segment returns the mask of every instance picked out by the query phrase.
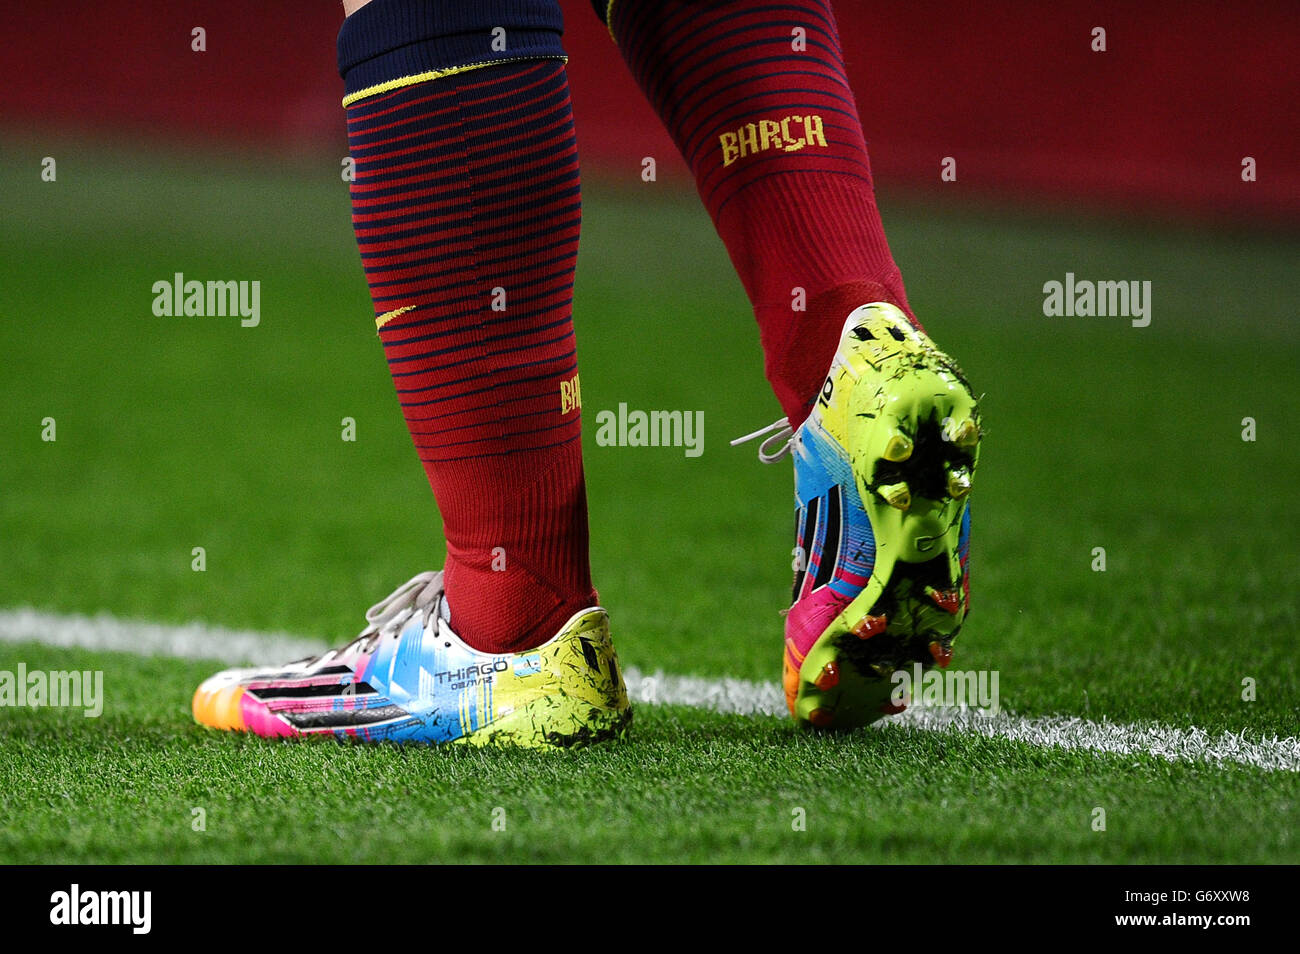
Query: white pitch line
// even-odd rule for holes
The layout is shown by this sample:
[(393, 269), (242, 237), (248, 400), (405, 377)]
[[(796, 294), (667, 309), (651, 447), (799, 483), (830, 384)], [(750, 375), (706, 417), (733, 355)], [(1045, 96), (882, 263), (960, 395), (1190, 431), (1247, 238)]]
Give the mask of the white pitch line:
[[(1224, 732), (1214, 736), (1199, 728), (1181, 728), (1152, 723), (1096, 722), (1065, 714), (1023, 718), (1003, 711), (993, 713), (971, 708), (912, 706), (897, 716), (883, 719), (872, 727), (883, 730), (911, 729), (946, 732), (967, 732), (991, 738), (1003, 738), (1036, 746), (1087, 750), (1106, 753), (1150, 755), (1181, 762), (1234, 762), (1271, 771), (1300, 771), (1300, 737), (1247, 739), (1244, 733)], [(686, 705), (725, 713), (785, 715), (787, 711), (781, 687), (775, 683), (762, 683), (728, 678), (712, 679), (666, 675), (660, 671), (648, 676), (631, 667), (624, 673), (631, 698), (638, 702)]]
[[(875, 728), (970, 733), (1043, 747), (1087, 750), (1105, 753), (1150, 755), (1178, 762), (1236, 763), (1271, 771), (1300, 772), (1300, 738), (1250, 738), (1227, 731), (1214, 736), (1197, 727), (1181, 728), (1152, 723), (1113, 723), (1063, 715), (1021, 717), (1002, 711), (992, 715), (975, 709), (929, 708), (914, 706), (897, 716), (882, 720)], [(283, 634), (233, 630), (199, 623), (172, 625), (119, 619), (107, 613), (90, 616), (46, 612), (25, 607), (0, 611), (0, 643), (36, 642), (50, 646), (222, 661), (226, 664), (272, 665), (312, 655), (329, 648), (326, 643)], [(629, 667), (624, 673), (630, 697), (638, 703), (683, 705), (731, 714), (785, 715), (786, 708), (780, 685), (727, 678), (707, 678), (644, 673)]]
[(321, 642), (282, 634), (232, 630), (200, 623), (173, 625), (120, 619), (105, 612), (92, 616), (53, 613), (22, 607), (0, 611), (0, 642), (36, 642), (57, 647), (124, 652), (150, 656), (167, 656), (189, 659), (207, 659), (228, 664), (273, 665), (318, 654), (330, 647)]

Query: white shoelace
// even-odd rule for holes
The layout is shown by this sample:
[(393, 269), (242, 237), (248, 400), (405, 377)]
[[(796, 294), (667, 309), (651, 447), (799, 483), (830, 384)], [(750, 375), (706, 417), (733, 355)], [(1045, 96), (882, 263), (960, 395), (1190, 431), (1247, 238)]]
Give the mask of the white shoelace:
[(443, 571), (426, 571), (416, 575), (393, 591), (389, 596), (372, 606), (366, 613), (366, 618), (373, 629), (379, 630), (400, 617), (419, 611), (423, 613), (425, 624), (438, 609), (443, 593)]
[[(771, 424), (757, 431), (730, 441), (732, 447), (769, 434), (760, 444), (758, 450), (758, 459), (765, 464), (775, 464), (790, 453), (794, 432), (787, 417), (782, 417)], [(769, 446), (781, 441), (785, 442), (773, 451)]]
[[(364, 631), (345, 646), (330, 650), (316, 657), (309, 657), (296, 661), (310, 668), (322, 666), (358, 647), (363, 651), (368, 651), (386, 626), (398, 620), (403, 621), (418, 612), (424, 612), (422, 624), (426, 626), (434, 612), (439, 612), (443, 618), (449, 620), (445, 599), (443, 599), (442, 571), (426, 571), (416, 575), (396, 589), (388, 596), (368, 609), (366, 613), (367, 626)], [(399, 626), (394, 635), (403, 628)]]

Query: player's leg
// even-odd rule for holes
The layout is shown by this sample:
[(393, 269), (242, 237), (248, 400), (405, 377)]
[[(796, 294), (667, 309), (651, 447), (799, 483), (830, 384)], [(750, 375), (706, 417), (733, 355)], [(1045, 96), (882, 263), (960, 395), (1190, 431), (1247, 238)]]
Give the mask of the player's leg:
[(224, 674), (204, 684), (195, 698), (195, 717), (207, 724), (273, 735), (327, 732), (369, 739), (512, 741), (530, 744), (583, 741), (618, 731), (627, 721), (627, 700), (589, 573), (587, 518), (580, 438), (580, 393), (570, 305), (581, 217), (579, 171), (560, 35), (560, 12), (554, 0), (372, 0), (347, 17), (338, 42), (354, 178), (353, 223), (374, 305), (375, 321), (406, 420), (443, 516), (448, 554), (443, 572), (422, 574), (370, 611), (366, 633), (342, 652), (269, 672)]
[(765, 446), (793, 433), (799, 566), (786, 625), (785, 683), (791, 710), (800, 722), (851, 727), (890, 711), (888, 673), (913, 661), (946, 663), (968, 606), (968, 494), (978, 452), (979, 418), (973, 395), (958, 367), (932, 344), (910, 313), (874, 200), (867, 151), (829, 0), (594, 0), (631, 70), (678, 145), (753, 305), (760, 330), (768, 378), (789, 422)]
[[(888, 247), (873, 194), (867, 151), (853, 96), (847, 82), (828, 0), (762, 3), (751, 0), (614, 0), (609, 6), (612, 33), (626, 62), (691, 168), (701, 195), (753, 304), (765, 353), (767, 376), (792, 425), (801, 423), (822, 383), (847, 312), (868, 301), (888, 301), (908, 311), (902, 280)], [(609, 0), (593, 0), (601, 10)]]

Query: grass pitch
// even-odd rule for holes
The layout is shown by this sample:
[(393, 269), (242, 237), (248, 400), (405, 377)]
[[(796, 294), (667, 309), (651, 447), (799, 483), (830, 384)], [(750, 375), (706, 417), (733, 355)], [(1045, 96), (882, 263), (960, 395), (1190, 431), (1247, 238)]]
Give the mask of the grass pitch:
[[(437, 512), (408, 439), (375, 334), (335, 161), (290, 167), (77, 150), (60, 159), (56, 184), (18, 177), (0, 240), (0, 605), (290, 632), (342, 643), (358, 632), (364, 607), (443, 557)], [(1295, 646), (1300, 570), (1294, 448), (1300, 443), (1297, 239), (965, 207), (883, 196), (886, 225), (917, 313), (983, 392), (987, 434), (974, 496), (973, 613), (956, 646), (955, 667), (999, 670), (1003, 707), (1023, 716), (1063, 714), (1240, 733), (1249, 739), (1296, 736), (1300, 713)], [(284, 744), (204, 732), (189, 721), (189, 694), (217, 664), (0, 643), (0, 669), (103, 669), (108, 704), (99, 720), (68, 710), (0, 708), (0, 862), (517, 861), (1300, 862), (1300, 781), (1295, 773), (1044, 748), (1016, 742), (896, 728), (832, 737), (803, 735), (779, 719), (642, 704), (629, 744), (561, 754)], [(765, 468), (726, 441), (775, 419), (751, 316), (724, 252), (695, 200), (651, 184), (625, 192), (589, 187), (575, 311), (589, 439), (596, 410), (617, 408), (704, 410), (704, 455), (668, 448), (586, 447), (595, 575), (624, 665), (679, 674), (777, 680), (792, 531), (789, 467)], [(261, 325), (242, 329), (237, 318), (155, 318), (150, 287), (180, 270), (189, 278), (261, 280)], [(1123, 318), (1043, 318), (1043, 284), (1077, 278), (1153, 281), (1152, 325), (1135, 329)], [(37, 169), (49, 146), (0, 153), (7, 169)], [(357, 442), (340, 440), (342, 418), (356, 419)], [(57, 441), (41, 441), (42, 419), (56, 419)], [(190, 570), (196, 546), (206, 548), (207, 571)], [(1107, 830), (1092, 830), (1094, 808), (1106, 808)], [(193, 808), (204, 809), (207, 831), (192, 830)], [(1241, 440), (1245, 417), (1255, 419), (1256, 441)], [(1106, 572), (1092, 570), (1097, 546), (1106, 548)]]

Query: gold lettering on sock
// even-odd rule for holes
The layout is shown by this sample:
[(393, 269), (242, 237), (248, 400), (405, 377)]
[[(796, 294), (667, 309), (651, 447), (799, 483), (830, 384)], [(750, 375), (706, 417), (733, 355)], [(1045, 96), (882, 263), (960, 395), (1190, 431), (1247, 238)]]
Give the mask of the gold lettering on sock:
[(562, 415), (581, 408), (581, 394), (579, 377), (576, 373), (570, 380), (560, 382), (561, 410)]
[(758, 152), (758, 141), (756, 125), (752, 122), (744, 125), (737, 130), (739, 145), (740, 159)]
[(738, 147), (736, 134), (732, 132), (721, 133), (719, 138), (722, 151), (723, 161), (723, 166), (729, 166), (738, 156)]
[(789, 153), (798, 151), (810, 146), (828, 148), (823, 119), (820, 115), (789, 115), (778, 120), (768, 119), (748, 123), (719, 134), (719, 142), (723, 167), (729, 166), (738, 160), (761, 153), (775, 150)]
[(804, 122), (805, 136), (809, 144), (819, 145), (824, 148), (828, 146), (824, 133), (823, 121), (821, 115), (810, 115), (804, 118)]
[(782, 148), (783, 144), (780, 132), (780, 125), (772, 120), (761, 120), (759, 124), (760, 138), (760, 151), (765, 151), (772, 148)]

